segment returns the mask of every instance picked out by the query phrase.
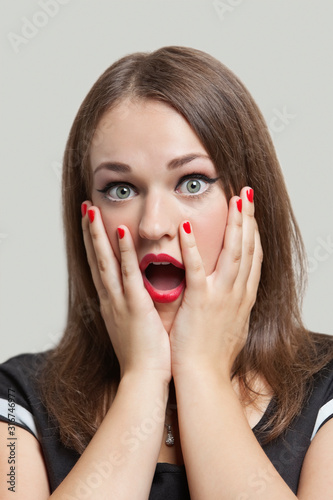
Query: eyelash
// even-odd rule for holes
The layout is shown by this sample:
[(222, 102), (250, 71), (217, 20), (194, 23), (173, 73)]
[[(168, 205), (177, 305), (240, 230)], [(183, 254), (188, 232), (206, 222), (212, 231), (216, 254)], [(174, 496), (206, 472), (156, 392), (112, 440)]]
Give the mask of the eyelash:
[[(210, 192), (211, 186), (219, 180), (219, 177), (213, 178), (207, 177), (206, 175), (198, 173), (193, 173), (184, 176), (179, 180), (177, 184), (175, 189), (179, 188), (183, 183), (192, 179), (206, 182), (209, 185), (205, 191), (201, 193), (195, 194), (189, 194), (181, 193), (182, 195), (187, 197), (191, 199), (196, 199), (201, 197)], [(128, 201), (128, 198), (124, 199), (112, 199), (107, 196), (107, 192), (112, 188), (120, 186), (124, 186), (128, 187), (134, 191), (137, 192), (136, 188), (131, 183), (127, 182), (111, 182), (107, 184), (106, 183), (105, 187), (96, 191), (103, 193), (105, 198), (109, 201), (117, 203), (124, 201)]]

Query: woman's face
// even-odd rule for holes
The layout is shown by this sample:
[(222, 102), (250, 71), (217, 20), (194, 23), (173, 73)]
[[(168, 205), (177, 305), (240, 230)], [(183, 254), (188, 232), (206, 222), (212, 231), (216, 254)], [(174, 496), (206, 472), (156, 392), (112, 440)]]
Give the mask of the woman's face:
[[(179, 238), (179, 227), (185, 221), (190, 221), (207, 276), (213, 272), (222, 247), (228, 209), (227, 201), (217, 177), (216, 169), (198, 138), (185, 119), (170, 106), (154, 100), (125, 100), (104, 115), (97, 128), (90, 152), (90, 160), (93, 173), (91, 202), (100, 208), (106, 231), (116, 256), (120, 258), (117, 239), (117, 226), (126, 225), (130, 231), (135, 245), (139, 264), (145, 267), (152, 259), (151, 255), (166, 254), (183, 264)], [(150, 275), (153, 286), (146, 286), (160, 314), (169, 314), (177, 310), (181, 302), (183, 287), (178, 288), (179, 292), (173, 294), (169, 291), (178, 286), (182, 275), (171, 266), (149, 265), (150, 271), (142, 271), (147, 285), (146, 273)]]

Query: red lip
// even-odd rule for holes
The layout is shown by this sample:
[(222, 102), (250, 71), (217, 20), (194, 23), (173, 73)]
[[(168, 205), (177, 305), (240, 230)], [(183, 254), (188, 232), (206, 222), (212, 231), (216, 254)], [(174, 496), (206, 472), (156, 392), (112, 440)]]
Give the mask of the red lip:
[(161, 253), (157, 255), (153, 254), (148, 254), (144, 256), (140, 263), (140, 269), (142, 273), (143, 277), (144, 285), (151, 297), (154, 302), (163, 303), (169, 303), (175, 301), (181, 294), (185, 287), (185, 277), (178, 286), (169, 290), (162, 290), (155, 288), (152, 284), (147, 278), (145, 271), (150, 264), (156, 262), (167, 262), (180, 269), (185, 269), (184, 265), (170, 255)]
[(172, 264), (176, 267), (183, 269), (185, 269), (184, 265), (170, 255), (161, 253), (161, 254), (156, 255), (151, 253), (146, 255), (142, 258), (142, 259), (140, 263), (140, 269), (143, 273), (150, 263), (157, 262), (168, 262)]

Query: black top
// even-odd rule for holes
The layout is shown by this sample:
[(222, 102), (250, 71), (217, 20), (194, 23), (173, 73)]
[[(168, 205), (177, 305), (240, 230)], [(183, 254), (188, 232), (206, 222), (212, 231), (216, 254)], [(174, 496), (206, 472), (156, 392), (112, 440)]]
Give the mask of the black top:
[[(15, 425), (23, 428), (34, 435), (40, 442), (47, 470), (51, 494), (70, 471), (80, 456), (75, 450), (67, 448), (60, 442), (57, 422), (47, 412), (40, 399), (38, 392), (38, 371), (45, 356), (45, 352), (38, 354), (25, 354), (12, 358), (0, 366), (0, 420), (9, 423), (15, 418)], [(262, 446), (266, 454), (282, 477), (296, 495), (303, 460), (312, 439), (320, 427), (333, 416), (333, 360), (314, 377), (313, 388), (305, 406), (284, 434), (270, 443)], [(183, 500), (190, 499), (184, 466), (180, 466), (163, 463), (157, 463), (149, 500)], [(259, 493), (265, 485), (268, 471), (258, 471), (258, 475), (249, 478), (249, 485), (255, 492)], [(274, 410), (275, 405), (273, 398), (259, 423), (252, 429), (260, 444), (262, 436), (262, 429), (268, 417)], [(104, 470), (98, 471), (94, 472), (102, 475)], [(92, 480), (98, 481), (96, 474)]]

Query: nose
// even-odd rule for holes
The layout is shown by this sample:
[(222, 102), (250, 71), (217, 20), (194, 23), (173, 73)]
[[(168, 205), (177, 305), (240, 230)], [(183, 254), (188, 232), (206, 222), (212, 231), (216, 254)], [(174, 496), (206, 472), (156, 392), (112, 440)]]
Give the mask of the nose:
[(147, 195), (143, 203), (139, 226), (139, 234), (141, 238), (152, 240), (158, 240), (166, 236), (170, 238), (174, 237), (177, 233), (178, 229), (177, 218), (177, 211), (171, 199), (167, 200), (158, 192)]

